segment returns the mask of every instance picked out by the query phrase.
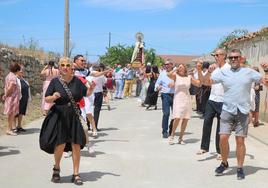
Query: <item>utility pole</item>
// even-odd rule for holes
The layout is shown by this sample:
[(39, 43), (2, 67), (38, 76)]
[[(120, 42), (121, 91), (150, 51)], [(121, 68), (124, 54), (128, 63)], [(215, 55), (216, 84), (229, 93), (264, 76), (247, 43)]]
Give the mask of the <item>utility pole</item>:
[(69, 15), (69, 0), (65, 0), (65, 17), (64, 32), (64, 55), (65, 57), (69, 57), (69, 51), (70, 35), (70, 30)]
[(108, 46), (110, 49), (111, 45), (111, 32), (109, 32), (109, 46)]

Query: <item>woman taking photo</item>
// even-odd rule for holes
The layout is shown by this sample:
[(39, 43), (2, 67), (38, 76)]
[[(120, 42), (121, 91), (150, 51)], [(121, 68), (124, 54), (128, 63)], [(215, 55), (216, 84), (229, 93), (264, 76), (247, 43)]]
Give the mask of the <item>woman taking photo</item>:
[(86, 87), (77, 77), (73, 76), (73, 64), (69, 58), (64, 57), (60, 59), (59, 66), (60, 76), (52, 79), (49, 85), (45, 95), (45, 101), (48, 103), (54, 103), (44, 121), (42, 127), (40, 135), (40, 145), (41, 149), (48, 153), (54, 154), (55, 163), (54, 167), (51, 181), (55, 183), (60, 183), (60, 163), (62, 156), (63, 152), (72, 151), (73, 165), (73, 171), (72, 182), (77, 185), (82, 185), (83, 183), (79, 175), (80, 153), (80, 149), (82, 149), (86, 143), (85, 135), (80, 117), (77, 106), (77, 102), (78, 102), (85, 96), (89, 96), (93, 90)]
[(47, 88), (51, 81), (54, 77), (58, 76), (59, 72), (58, 69), (55, 68), (54, 63), (55, 65), (54, 61), (49, 61), (49, 63), (45, 66), (41, 72), (41, 76), (45, 77), (45, 81), (43, 83), (43, 88), (42, 103), (41, 108), (43, 112), (43, 115), (47, 115), (47, 113), (50, 108), (53, 104), (51, 103), (47, 103), (45, 100), (45, 95)]
[[(188, 75), (186, 66), (183, 64), (179, 64), (177, 68), (169, 73), (168, 74), (169, 77), (174, 80), (174, 84), (175, 90), (173, 104), (173, 118), (171, 119), (174, 119), (173, 124), (171, 135), (169, 138), (169, 144), (173, 144), (174, 136), (176, 129), (181, 120), (181, 130), (179, 136), (178, 144), (180, 144), (184, 145), (185, 143), (183, 140), (184, 133), (189, 119), (190, 119), (191, 115), (192, 109), (191, 97), (189, 91), (191, 84), (198, 86), (200, 85), (200, 81), (195, 79), (190, 75)], [(201, 67), (198, 67), (198, 70), (201, 71)]]

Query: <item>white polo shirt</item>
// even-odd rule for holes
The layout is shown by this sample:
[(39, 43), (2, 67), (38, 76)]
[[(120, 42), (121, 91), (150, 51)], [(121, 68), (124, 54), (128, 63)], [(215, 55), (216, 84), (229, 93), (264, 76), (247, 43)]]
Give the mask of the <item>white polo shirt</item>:
[[(211, 87), (211, 92), (209, 98), (209, 100), (216, 102), (223, 102), (224, 90), (224, 89), (221, 83), (216, 83), (218, 84), (212, 84)], [(224, 69), (229, 68), (231, 67), (229, 63), (225, 63), (223, 67), (218, 67), (213, 71), (211, 76), (218, 73), (219, 71)]]

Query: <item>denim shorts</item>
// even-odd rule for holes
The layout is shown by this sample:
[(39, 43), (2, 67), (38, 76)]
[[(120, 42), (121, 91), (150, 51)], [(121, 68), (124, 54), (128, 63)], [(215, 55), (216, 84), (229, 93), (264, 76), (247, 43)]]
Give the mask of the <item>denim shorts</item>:
[(228, 134), (230, 135), (232, 131), (235, 131), (235, 135), (238, 136), (243, 137), (247, 137), (248, 129), (248, 114), (245, 114), (241, 113), (238, 109), (238, 113), (235, 115), (223, 110), (222, 109), (220, 124), (220, 130), (219, 134)]

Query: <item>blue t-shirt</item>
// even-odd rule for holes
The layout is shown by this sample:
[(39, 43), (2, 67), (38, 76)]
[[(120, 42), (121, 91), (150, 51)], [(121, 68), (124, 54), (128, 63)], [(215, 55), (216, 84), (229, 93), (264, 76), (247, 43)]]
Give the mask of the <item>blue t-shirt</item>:
[(248, 114), (250, 110), (250, 93), (252, 85), (253, 82), (257, 82), (260, 81), (261, 77), (260, 73), (250, 68), (241, 67), (241, 68), (235, 70), (231, 68), (225, 69), (219, 71), (215, 74), (212, 74), (211, 79), (212, 79), (214, 83), (222, 83), (224, 89), (223, 110), (235, 115), (237, 114), (237, 110), (239, 109), (241, 113), (246, 114)]

